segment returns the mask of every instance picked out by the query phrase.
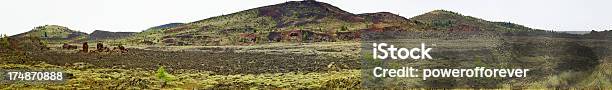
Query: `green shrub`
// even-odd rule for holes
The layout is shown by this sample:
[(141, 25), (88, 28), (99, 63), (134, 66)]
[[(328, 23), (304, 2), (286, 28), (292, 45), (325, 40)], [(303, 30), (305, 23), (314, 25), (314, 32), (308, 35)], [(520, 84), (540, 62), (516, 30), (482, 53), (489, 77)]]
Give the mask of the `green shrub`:
[(454, 20), (435, 20), (432, 22), (432, 26), (435, 28), (440, 29), (447, 29), (453, 26), (455, 22)]
[(174, 76), (170, 74), (165, 71), (164, 66), (160, 66), (157, 71), (156, 75), (158, 79), (160, 79), (163, 83), (162, 82), (162, 87), (163, 87), (169, 82), (176, 80), (175, 76)]
[(349, 30), (348, 27), (344, 26), (342, 26), (340, 30), (341, 32), (345, 32)]

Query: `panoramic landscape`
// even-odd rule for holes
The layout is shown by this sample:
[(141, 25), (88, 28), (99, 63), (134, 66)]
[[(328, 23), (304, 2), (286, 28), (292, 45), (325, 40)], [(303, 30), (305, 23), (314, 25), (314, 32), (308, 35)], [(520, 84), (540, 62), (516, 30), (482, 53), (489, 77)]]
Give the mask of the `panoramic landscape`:
[[(516, 23), (490, 21), (447, 10), (435, 10), (412, 17), (405, 17), (389, 12), (351, 13), (328, 3), (311, 0), (288, 2), (254, 8), (186, 23), (171, 23), (151, 27), (140, 32), (117, 32), (98, 30), (88, 33), (60, 25), (51, 24), (34, 27), (29, 31), (14, 35), (3, 35), (0, 41), (0, 70), (56, 70), (64, 72), (65, 81), (57, 82), (20, 82), (0, 81), (0, 89), (230, 89), (234, 88), (249, 89), (269, 89), (286, 88), (309, 89), (342, 88), (449, 88), (532, 89), (601, 89), (612, 88), (612, 41), (612, 30), (597, 30), (581, 32), (561, 32), (531, 28)], [(371, 72), (371, 64), (392, 67), (413, 66), (423, 68), (468, 68), (478, 66), (521, 68), (533, 69), (531, 75), (526, 78), (438, 78), (428, 80), (419, 80), (422, 78), (384, 78), (384, 80), (375, 80), (365, 72)], [(379, 62), (371, 60), (369, 41), (398, 41), (397, 46), (415, 46), (422, 42), (435, 43), (437, 51), (433, 52), (434, 60), (422, 61), (391, 61)]]

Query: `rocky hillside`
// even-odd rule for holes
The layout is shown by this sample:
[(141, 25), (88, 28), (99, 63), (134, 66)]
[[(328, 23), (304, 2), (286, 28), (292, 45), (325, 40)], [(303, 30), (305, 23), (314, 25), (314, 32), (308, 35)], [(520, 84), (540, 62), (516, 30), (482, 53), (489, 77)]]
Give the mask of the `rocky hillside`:
[(443, 10), (436, 10), (421, 15), (410, 18), (412, 20), (419, 22), (425, 23), (429, 29), (433, 30), (444, 31), (450, 30), (455, 31), (459, 30), (462, 31), (522, 31), (537, 30), (530, 28), (524, 26), (507, 22), (493, 22), (474, 17), (469, 16), (465, 16), (461, 14), (455, 12)]
[[(258, 38), (263, 38), (270, 32), (279, 32), (295, 30), (303, 30), (317, 33), (350, 32), (371, 28), (376, 22), (376, 26), (381, 28), (388, 27), (398, 27), (404, 30), (424, 30), (418, 22), (409, 20), (398, 15), (386, 12), (362, 14), (356, 14), (350, 13), (332, 5), (317, 1), (307, 0), (305, 1), (291, 1), (283, 3), (250, 9), (225, 15), (218, 16), (197, 21), (180, 25), (170, 28), (152, 28), (143, 32), (139, 33), (134, 37), (126, 40), (129, 42), (146, 42), (163, 43), (163, 41), (170, 39), (192, 43), (204, 43), (215, 42), (231, 44), (233, 42), (239, 41), (241, 33), (256, 33)], [(199, 38), (190, 38), (186, 39), (183, 37), (201, 37)]]
[(327, 3), (309, 0), (303, 1), (291, 1), (283, 3), (255, 8), (229, 14), (209, 18), (188, 23), (172, 23), (153, 27), (138, 33), (131, 37), (123, 39), (118, 43), (147, 44), (152, 44), (167, 45), (171, 44), (190, 45), (233, 45), (253, 42), (258, 43), (262, 43), (276, 37), (279, 38), (288, 38), (288, 33), (300, 32), (300, 34), (306, 33), (303, 39), (313, 40), (315, 38), (331, 41), (326, 38), (344, 38), (341, 40), (349, 40), (352, 38), (358, 38), (358, 33), (365, 30), (376, 31), (502, 31), (506, 32), (511, 31), (536, 31), (544, 33), (549, 33), (539, 30), (530, 28), (520, 25), (507, 22), (493, 22), (469, 16), (465, 16), (454, 12), (443, 10), (437, 10), (413, 17), (409, 19), (389, 12), (382, 12), (358, 14), (354, 14), (343, 10)]
[(133, 36), (132, 35), (137, 32), (112, 32), (100, 30), (96, 30), (89, 35), (89, 40), (95, 40), (112, 39), (117, 39), (127, 37)]

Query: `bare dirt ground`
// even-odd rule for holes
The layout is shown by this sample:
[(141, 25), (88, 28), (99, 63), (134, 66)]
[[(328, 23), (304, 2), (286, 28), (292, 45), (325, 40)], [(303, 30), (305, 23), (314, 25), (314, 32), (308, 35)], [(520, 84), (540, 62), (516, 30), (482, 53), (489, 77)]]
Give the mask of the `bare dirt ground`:
[[(40, 61), (55, 65), (64, 66), (72, 66), (78, 63), (85, 63), (94, 68), (110, 68), (133, 69), (139, 68), (149, 70), (155, 70), (161, 65), (166, 66), (169, 70), (182, 69), (186, 69), (207, 71), (211, 71), (217, 74), (248, 74), (271, 73), (296, 72), (314, 72), (327, 71), (331, 69), (358, 69), (360, 65), (358, 58), (349, 54), (356, 53), (355, 49), (347, 50), (340, 50), (332, 48), (337, 46), (331, 45), (327, 47), (308, 47), (307, 44), (302, 46), (287, 46), (286, 48), (278, 47), (272, 49), (269, 47), (245, 46), (225, 47), (156, 47), (136, 48), (130, 48), (128, 53), (110, 53), (106, 52), (94, 53), (80, 53), (74, 50), (62, 50), (58, 49), (47, 51), (40, 53), (28, 53), (25, 55), (33, 60), (31, 61)], [(346, 49), (345, 46), (339, 49)], [(172, 49), (170, 50), (161, 50), (163, 49)]]

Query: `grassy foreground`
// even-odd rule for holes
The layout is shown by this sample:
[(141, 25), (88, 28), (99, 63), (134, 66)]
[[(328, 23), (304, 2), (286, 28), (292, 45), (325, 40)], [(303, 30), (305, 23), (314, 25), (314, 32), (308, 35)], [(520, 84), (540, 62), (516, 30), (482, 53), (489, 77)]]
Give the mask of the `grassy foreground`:
[[(232, 88), (255, 89), (288, 88), (317, 89), (315, 88), (363, 88), (361, 85), (361, 70), (343, 70), (323, 72), (303, 73), (299, 72), (279, 73), (249, 74), (217, 75), (210, 72), (191, 70), (169, 70), (167, 71), (175, 77), (174, 81), (170, 81), (164, 85), (163, 81), (157, 77), (155, 70), (133, 69), (119, 69), (97, 68), (92, 68), (85, 65), (68, 67), (52, 65), (44, 63), (36, 64), (1, 64), (0, 69), (15, 69), (38, 70), (58, 69), (63, 70), (68, 74), (68, 80), (62, 83), (40, 84), (25, 83), (21, 82), (13, 83), (1, 83), (0, 87), (7, 90), (14, 89), (209, 89)], [(564, 72), (557, 75), (551, 75), (535, 82), (510, 81), (503, 84), (500, 88), (513, 89), (517, 89), (516, 85), (523, 88), (540, 89), (569, 89), (573, 88), (592, 89), (597, 89), (612, 88), (612, 71), (610, 63), (603, 63), (592, 71), (572, 72)], [(422, 83), (425, 81), (415, 81), (411, 83)]]
[(208, 72), (204, 72), (187, 70), (177, 70), (172, 72), (176, 79), (175, 81), (171, 81), (162, 87), (163, 82), (155, 76), (156, 72), (152, 70), (143, 70), (109, 69), (105, 69), (81, 67), (63, 67), (42, 63), (40, 64), (31, 65), (15, 64), (6, 64), (0, 65), (0, 69), (20, 69), (37, 70), (53, 68), (64, 70), (72, 76), (71, 78), (63, 83), (49, 84), (32, 84), (24, 83), (2, 84), (0, 86), (4, 89), (195, 89), (228, 88), (243, 88), (247, 89), (278, 88), (322, 88), (345, 87), (358, 88), (360, 85), (360, 74), (359, 70), (349, 70), (331, 71), (324, 73), (302, 73), (298, 72), (282, 73), (256, 74), (217, 75), (214, 75)]

